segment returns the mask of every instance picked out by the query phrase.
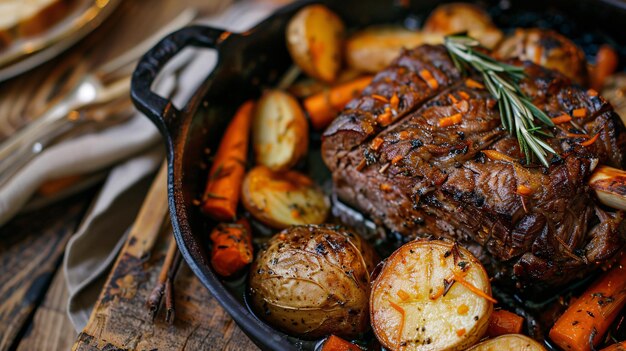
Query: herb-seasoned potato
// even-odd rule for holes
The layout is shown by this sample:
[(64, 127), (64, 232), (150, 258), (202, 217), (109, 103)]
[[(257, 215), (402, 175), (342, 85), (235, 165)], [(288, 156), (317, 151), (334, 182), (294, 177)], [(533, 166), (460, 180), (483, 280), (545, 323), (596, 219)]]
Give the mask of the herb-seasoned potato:
[(371, 246), (357, 235), (339, 226), (329, 225), (309, 225), (291, 227), (274, 236), (259, 253), (250, 270), (249, 287), (252, 307), (259, 315), (273, 325), (295, 336), (303, 338), (314, 338), (333, 334), (350, 338), (371, 328), (368, 322), (368, 300), (370, 289), (370, 273), (376, 263), (376, 256)]
[(343, 23), (337, 15), (323, 5), (311, 5), (303, 8), (289, 21), (286, 34), (287, 47), (294, 61), (305, 73), (314, 78), (331, 83), (336, 79), (342, 65), (342, 50), (345, 28)]
[(468, 35), (478, 40), (484, 46), (488, 48), (494, 48), (502, 38), (503, 34), (493, 23), (490, 17), (486, 12), (476, 5), (464, 3), (452, 3), (439, 6), (430, 14), (425, 23), (423, 29), (423, 33), (445, 35), (468, 31)]
[(468, 349), (467, 351), (496, 351), (507, 350), (530, 351), (545, 351), (545, 348), (541, 344), (526, 336), (519, 334), (507, 334), (499, 337), (487, 340)]
[(295, 98), (287, 93), (277, 90), (272, 90), (265, 93), (258, 102), (253, 121), (253, 144), (256, 162), (275, 171), (288, 169), (296, 164), (299, 159), (306, 154), (308, 147), (308, 124), (304, 113)]
[(291, 225), (306, 224), (318, 224), (323, 223), (327, 216), (329, 209), (329, 201), (322, 191), (315, 185), (312, 179), (295, 171), (287, 171), (275, 172), (264, 166), (257, 166), (248, 172), (242, 186), (242, 201), (246, 209), (258, 220), (272, 227), (282, 229)]
[(434, 44), (443, 42), (443, 35), (435, 34), (428, 34), (409, 30), (403, 27), (381, 26), (374, 26), (355, 33), (346, 41), (346, 60), (349, 67), (361, 71), (375, 73), (387, 67), (400, 53), (403, 48), (409, 49), (427, 43)]
[(583, 51), (569, 39), (556, 32), (549, 30), (536, 28), (524, 29), (516, 29), (514, 34), (508, 37), (500, 43), (493, 54), (499, 59), (518, 58), (521, 60), (529, 60), (539, 65), (558, 71), (571, 79), (578, 84), (585, 84), (588, 78), (587, 71), (587, 62)]
[(374, 331), (381, 344), (390, 349), (417, 350), (462, 350), (477, 342), (486, 331), (493, 308), (493, 301), (489, 278), (479, 261), (468, 251), (448, 241), (436, 240), (431, 241), (421, 240), (407, 243), (394, 252), (386, 261), (379, 275), (373, 284), (370, 301), (371, 319)]

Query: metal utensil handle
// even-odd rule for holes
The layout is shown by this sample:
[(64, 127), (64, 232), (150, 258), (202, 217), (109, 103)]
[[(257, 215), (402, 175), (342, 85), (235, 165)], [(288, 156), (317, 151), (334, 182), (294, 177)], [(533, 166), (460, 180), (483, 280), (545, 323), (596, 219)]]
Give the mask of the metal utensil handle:
[(133, 74), (131, 82), (131, 97), (137, 109), (144, 113), (159, 129), (162, 134), (169, 138), (172, 129), (180, 113), (169, 99), (164, 98), (154, 93), (151, 88), (154, 81), (161, 70), (167, 62), (187, 46), (194, 46), (210, 48), (218, 48), (220, 43), (231, 33), (222, 30), (206, 26), (194, 25), (179, 30), (168, 35), (144, 55), (140, 60)]

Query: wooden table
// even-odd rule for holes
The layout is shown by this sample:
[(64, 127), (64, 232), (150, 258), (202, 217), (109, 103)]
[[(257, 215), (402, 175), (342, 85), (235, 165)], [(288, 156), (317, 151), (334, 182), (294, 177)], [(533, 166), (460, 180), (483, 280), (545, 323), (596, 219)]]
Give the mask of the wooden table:
[[(248, 350), (256, 348), (183, 263), (175, 281), (176, 301), (176, 322), (171, 326), (164, 322), (162, 315), (152, 321), (144, 306), (146, 295), (152, 288), (163, 258), (169, 232), (161, 230), (148, 260), (139, 260), (122, 254), (111, 274), (88, 326), (83, 332), (77, 335), (66, 314), (67, 294), (63, 273), (60, 269), (65, 244), (76, 229), (99, 189), (98, 185), (60, 202), (33, 212), (20, 215), (0, 229), (0, 350), (66, 350), (72, 348), (79, 350), (157, 349), (162, 350), (215, 350), (219, 349)], [(123, 52), (178, 14), (183, 7), (193, 6), (199, 9), (201, 14), (212, 13), (228, 5), (232, 0), (142, 0), (123, 2), (109, 20), (68, 52), (51, 62), (12, 80), (0, 84), (0, 139), (28, 122), (28, 118), (44, 108), (46, 104), (84, 74), (86, 70)], [(162, 177), (154, 186), (165, 186)]]

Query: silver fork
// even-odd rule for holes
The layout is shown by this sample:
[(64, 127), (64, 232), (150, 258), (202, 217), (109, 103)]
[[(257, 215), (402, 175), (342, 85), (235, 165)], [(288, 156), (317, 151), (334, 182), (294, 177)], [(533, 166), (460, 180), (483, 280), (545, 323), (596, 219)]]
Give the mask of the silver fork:
[(4, 183), (22, 167), (29, 162), (60, 136), (70, 131), (77, 123), (83, 121), (79, 110), (88, 106), (103, 104), (128, 95), (130, 88), (130, 75), (137, 59), (163, 36), (190, 23), (196, 16), (198, 12), (194, 9), (187, 9), (182, 12), (173, 20), (156, 33), (117, 58), (99, 67), (84, 77), (66, 96), (29, 124), (0, 145), (0, 185)]

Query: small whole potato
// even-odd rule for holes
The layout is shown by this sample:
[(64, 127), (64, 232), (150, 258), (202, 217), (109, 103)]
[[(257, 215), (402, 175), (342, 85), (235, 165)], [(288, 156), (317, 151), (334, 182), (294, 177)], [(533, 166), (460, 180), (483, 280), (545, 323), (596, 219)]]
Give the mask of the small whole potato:
[(481, 264), (469, 251), (452, 242), (441, 240), (418, 240), (403, 245), (387, 259), (378, 276), (372, 285), (370, 304), (371, 321), (376, 337), (386, 348), (394, 350), (400, 349), (408, 351), (445, 350), (463, 350), (477, 342), (485, 334), (493, 308), (493, 301), (489, 278)]
[(287, 47), (295, 63), (309, 76), (330, 83), (336, 79), (342, 64), (342, 49), (345, 32), (345, 26), (339, 17), (333, 12), (323, 5), (316, 4), (303, 7), (290, 21), (287, 27), (286, 34)]
[(282, 229), (291, 225), (306, 224), (320, 224), (324, 222), (328, 214), (330, 206), (328, 198), (314, 182), (307, 176), (295, 171), (285, 171), (275, 172), (264, 166), (258, 166), (247, 172), (242, 185), (242, 201), (244, 206), (254, 218), (273, 228)]
[(274, 326), (292, 335), (302, 338), (317, 338), (332, 334), (344, 337), (353, 337), (370, 329), (368, 317), (368, 301), (370, 290), (370, 274), (376, 263), (376, 255), (372, 247), (360, 237), (340, 226), (330, 225), (306, 225), (291, 227), (275, 235), (260, 251), (250, 270), (249, 285), (249, 294), (254, 311), (262, 318)]
[(528, 29), (517, 29), (513, 35), (508, 37), (502, 41), (495, 50), (494, 54), (496, 58), (501, 59), (517, 58), (521, 60), (529, 60), (541, 66), (558, 71), (571, 79), (575, 82), (582, 85), (586, 84), (588, 78), (587, 71), (587, 62), (583, 51), (569, 39), (556, 32), (550, 30), (535, 28)]
[(288, 169), (295, 165), (308, 151), (308, 123), (302, 109), (294, 97), (287, 93), (279, 90), (269, 90), (258, 100), (253, 121), (252, 132), (253, 146), (256, 162), (275, 171)]
[(493, 23), (490, 17), (486, 12), (476, 5), (465, 3), (451, 3), (438, 6), (433, 10), (427, 19), (423, 28), (423, 32), (427, 34), (435, 34), (446, 35), (464, 32), (468, 32), (468, 35), (478, 40), (484, 46), (491, 49), (502, 39), (503, 34)]

